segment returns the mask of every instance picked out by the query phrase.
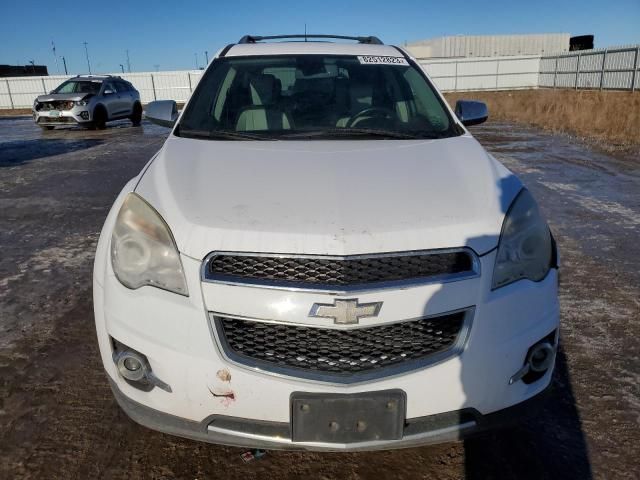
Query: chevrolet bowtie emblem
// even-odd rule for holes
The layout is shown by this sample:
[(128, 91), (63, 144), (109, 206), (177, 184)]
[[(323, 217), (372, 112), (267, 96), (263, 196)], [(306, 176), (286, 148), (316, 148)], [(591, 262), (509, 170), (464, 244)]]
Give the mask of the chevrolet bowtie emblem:
[(340, 300), (336, 299), (333, 305), (329, 304), (321, 304), (317, 303), (312, 306), (309, 316), (314, 317), (333, 318), (335, 324), (348, 325), (358, 324), (360, 318), (371, 317), (377, 316), (383, 303), (381, 302), (359, 304), (357, 299), (348, 299)]

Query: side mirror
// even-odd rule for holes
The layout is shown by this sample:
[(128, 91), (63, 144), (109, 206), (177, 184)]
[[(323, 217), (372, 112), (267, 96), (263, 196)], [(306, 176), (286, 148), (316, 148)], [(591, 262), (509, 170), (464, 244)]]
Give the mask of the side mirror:
[(468, 100), (457, 100), (455, 108), (455, 113), (464, 126), (468, 126), (480, 124), (484, 122), (488, 119), (488, 108), (484, 102)]
[(151, 101), (146, 107), (145, 116), (150, 122), (169, 128), (173, 127), (177, 121), (178, 115), (177, 105), (175, 101), (170, 100)]

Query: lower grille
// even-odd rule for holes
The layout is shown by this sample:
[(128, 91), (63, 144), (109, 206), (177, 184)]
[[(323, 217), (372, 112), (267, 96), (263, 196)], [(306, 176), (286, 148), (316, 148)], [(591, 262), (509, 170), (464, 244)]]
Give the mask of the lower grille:
[(321, 380), (349, 383), (367, 378), (380, 377), (421, 367), (460, 352), (467, 334), (470, 309), (430, 318), (346, 330), (271, 323), (226, 317), (214, 316), (215, 326), (223, 349), (231, 360), (268, 371)]
[(49, 124), (54, 123), (60, 123), (64, 124), (69, 123), (75, 123), (75, 120), (71, 117), (39, 117), (37, 121), (37, 123), (45, 123)]

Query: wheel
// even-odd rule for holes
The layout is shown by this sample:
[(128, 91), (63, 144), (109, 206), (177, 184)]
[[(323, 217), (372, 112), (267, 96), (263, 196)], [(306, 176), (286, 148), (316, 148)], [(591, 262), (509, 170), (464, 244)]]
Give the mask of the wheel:
[(142, 108), (140, 104), (139, 103), (135, 103), (132, 114), (129, 118), (134, 126), (138, 126), (141, 124), (142, 118)]
[(93, 119), (89, 128), (93, 129), (97, 129), (101, 130), (106, 128), (107, 113), (104, 107), (99, 106), (94, 110)]
[(42, 130), (49, 131), (54, 129), (54, 126), (40, 125), (40, 127)]

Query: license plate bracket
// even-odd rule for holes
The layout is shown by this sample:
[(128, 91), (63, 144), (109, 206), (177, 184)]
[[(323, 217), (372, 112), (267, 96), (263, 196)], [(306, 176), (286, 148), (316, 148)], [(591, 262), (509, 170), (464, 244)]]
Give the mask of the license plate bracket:
[(291, 395), (291, 421), (292, 441), (297, 442), (340, 443), (353, 443), (383, 440), (397, 440), (402, 438), (405, 423), (406, 395), (401, 389), (349, 394), (328, 394), (296, 392)]
[(51, 110), (50, 112), (49, 110), (49, 117), (60, 117), (60, 111), (55, 110)]

